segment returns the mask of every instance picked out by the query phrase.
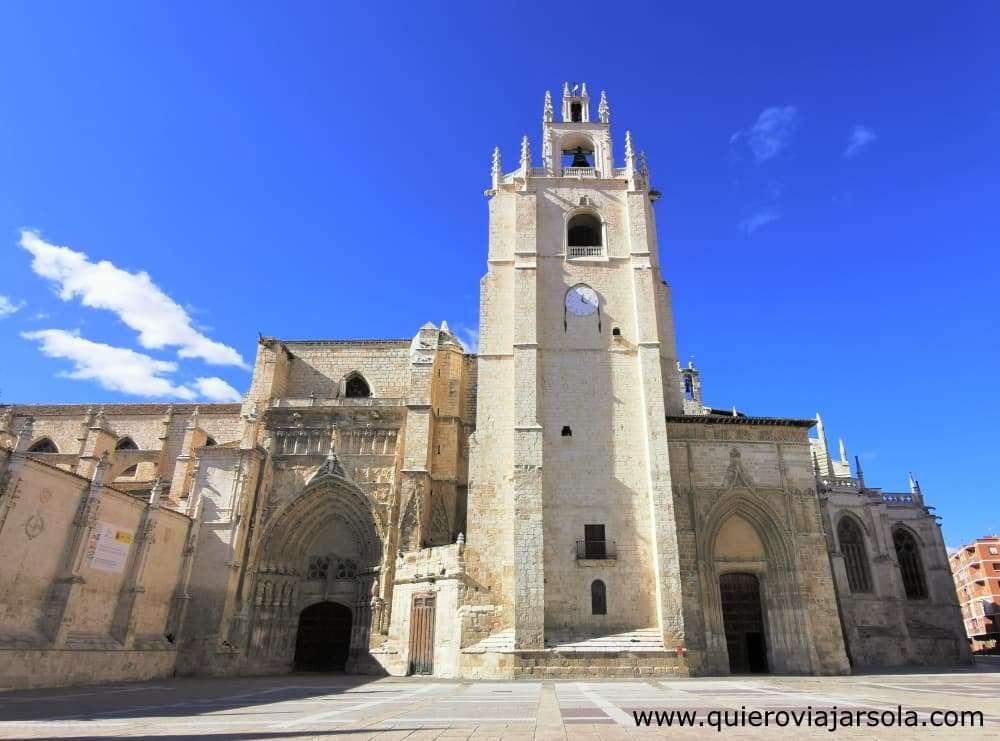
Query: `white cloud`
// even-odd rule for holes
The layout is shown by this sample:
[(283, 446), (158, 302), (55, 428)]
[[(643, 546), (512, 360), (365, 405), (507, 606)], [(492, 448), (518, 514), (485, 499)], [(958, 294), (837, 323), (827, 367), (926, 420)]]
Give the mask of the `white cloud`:
[(769, 208), (765, 208), (744, 219), (738, 224), (738, 228), (746, 234), (751, 234), (761, 227), (779, 219), (782, 215), (775, 209)]
[(478, 327), (470, 327), (460, 322), (456, 324), (455, 334), (461, 342), (467, 353), (475, 354), (478, 353), (479, 332)]
[(847, 146), (843, 155), (846, 158), (853, 158), (859, 154), (878, 138), (876, 134), (870, 129), (862, 125), (856, 125), (848, 139)]
[(202, 397), (214, 402), (237, 402), (241, 401), (242, 397), (239, 391), (222, 379), (217, 377), (202, 377), (195, 380), (194, 385)]
[(18, 311), (23, 305), (23, 303), (16, 304), (7, 297), (3, 295), (0, 295), (0, 319), (4, 318)]
[(178, 348), (177, 353), (180, 358), (200, 358), (211, 364), (249, 367), (234, 348), (212, 340), (194, 328), (187, 312), (160, 289), (145, 271), (132, 273), (117, 267), (109, 261), (92, 262), (85, 253), (45, 242), (36, 232), (22, 229), (19, 244), (33, 255), (32, 269), (37, 274), (57, 284), (59, 297), (66, 302), (77, 297), (85, 306), (113, 311), (128, 326), (139, 333), (139, 342), (144, 348), (159, 349), (169, 346)]
[(30, 332), (22, 332), (22, 338), (39, 342), (41, 352), (50, 357), (71, 360), (75, 366), (72, 371), (60, 374), (73, 379), (97, 381), (104, 389), (140, 396), (164, 398), (173, 397), (190, 401), (196, 397), (196, 393), (186, 386), (177, 386), (164, 376), (177, 370), (177, 363), (159, 360), (132, 350), (95, 342), (80, 337), (78, 333), (59, 329), (47, 329)]
[(798, 112), (795, 106), (768, 107), (761, 112), (756, 121), (751, 127), (738, 130), (730, 138), (731, 145), (744, 140), (750, 149), (756, 161), (760, 163), (772, 158), (786, 147), (798, 124)]

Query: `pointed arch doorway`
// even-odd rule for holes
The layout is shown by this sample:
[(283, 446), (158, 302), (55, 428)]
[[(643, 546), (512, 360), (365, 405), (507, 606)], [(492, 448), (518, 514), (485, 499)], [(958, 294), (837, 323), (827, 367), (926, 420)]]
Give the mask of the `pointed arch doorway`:
[(348, 659), (351, 640), (353, 617), (350, 609), (339, 603), (328, 601), (314, 604), (302, 610), (299, 618), (294, 661), (295, 669), (301, 671), (344, 671)]
[(755, 574), (738, 572), (720, 574), (719, 582), (723, 620), (731, 673), (768, 673), (767, 651), (760, 592), (760, 582)]

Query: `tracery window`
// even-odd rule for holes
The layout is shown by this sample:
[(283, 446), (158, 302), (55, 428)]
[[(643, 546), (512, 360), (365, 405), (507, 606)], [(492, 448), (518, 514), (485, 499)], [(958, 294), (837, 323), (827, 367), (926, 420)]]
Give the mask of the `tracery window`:
[(606, 585), (602, 580), (598, 579), (593, 581), (591, 585), (591, 606), (593, 615), (607, 615), (607, 602)]
[(327, 578), (330, 560), (328, 556), (312, 556), (309, 561), (307, 573), (307, 579), (315, 581), (325, 581)]
[(338, 558), (337, 562), (335, 579), (347, 579), (356, 578), (358, 569), (356, 562), (354, 560), (345, 558)]
[(919, 548), (912, 534), (903, 528), (897, 528), (893, 534), (894, 545), (907, 599), (925, 599), (928, 595), (926, 580), (919, 552)]
[(36, 442), (29, 448), (27, 452), (32, 453), (59, 453), (57, 446), (49, 438), (45, 437)]
[(871, 592), (871, 581), (868, 560), (861, 529), (857, 523), (850, 517), (844, 516), (841, 520), (838, 527), (838, 538), (845, 563), (850, 591), (854, 593)]
[(346, 379), (344, 395), (347, 398), (366, 398), (371, 396), (371, 391), (368, 383), (360, 373), (353, 373)]

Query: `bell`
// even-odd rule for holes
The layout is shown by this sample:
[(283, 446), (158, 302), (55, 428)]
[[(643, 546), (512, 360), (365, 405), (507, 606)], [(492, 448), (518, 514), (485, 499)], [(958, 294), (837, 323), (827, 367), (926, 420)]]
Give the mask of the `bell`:
[(582, 168), (588, 168), (592, 165), (589, 163), (582, 147), (578, 147), (572, 152), (574, 156), (570, 167), (575, 168), (579, 167)]

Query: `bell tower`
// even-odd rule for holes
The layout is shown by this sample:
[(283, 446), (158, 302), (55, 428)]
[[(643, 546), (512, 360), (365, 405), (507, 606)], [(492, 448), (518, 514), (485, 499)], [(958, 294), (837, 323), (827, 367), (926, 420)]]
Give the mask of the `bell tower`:
[(486, 589), (478, 593), (493, 606), (491, 632), (512, 631), (515, 649), (536, 650), (561, 640), (656, 627), (671, 648), (683, 640), (681, 593), (665, 416), (683, 413), (669, 289), (661, 274), (653, 204), (660, 195), (650, 188), (649, 172), (626, 131), (621, 164), (614, 157), (608, 99), (601, 91), (596, 120), (592, 120), (586, 84), (563, 87), (561, 122), (554, 119), (551, 93), (544, 97), (541, 166), (535, 167), (527, 136), (522, 141), (518, 169), (504, 173), (499, 148), (494, 152), (492, 186), (487, 192), (490, 213), (488, 269), (481, 283), (477, 426), (470, 450), (469, 530), (466, 550), (470, 572)]

